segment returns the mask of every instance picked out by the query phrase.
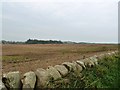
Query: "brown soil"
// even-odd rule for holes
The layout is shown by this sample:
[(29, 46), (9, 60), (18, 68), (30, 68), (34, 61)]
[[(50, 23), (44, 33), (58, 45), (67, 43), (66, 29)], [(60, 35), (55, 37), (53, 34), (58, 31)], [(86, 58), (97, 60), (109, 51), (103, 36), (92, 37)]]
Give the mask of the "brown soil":
[[(38, 68), (46, 68), (51, 65), (53, 66), (57, 64), (60, 64), (66, 61), (71, 61), (81, 59), (84, 57), (82, 56), (88, 57), (99, 54), (118, 49), (116, 45), (110, 45), (92, 44), (59, 44), (42, 44), (20, 45), (7, 44), (2, 46), (3, 59), (2, 66), (2, 72), (5, 73), (11, 71), (20, 71), (21, 73), (22, 74), (28, 71), (34, 71)], [(19, 57), (17, 58), (14, 61), (14, 57)], [(10, 58), (5, 58), (8, 57)]]

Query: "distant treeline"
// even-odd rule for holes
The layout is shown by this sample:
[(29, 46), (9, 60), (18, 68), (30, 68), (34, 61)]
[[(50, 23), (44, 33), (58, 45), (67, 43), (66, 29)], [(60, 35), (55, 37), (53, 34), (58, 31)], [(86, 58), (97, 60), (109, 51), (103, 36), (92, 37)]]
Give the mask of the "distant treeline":
[(66, 41), (62, 41), (58, 40), (60, 41), (54, 40), (42, 40), (32, 39), (28, 39), (28, 40), (23, 42), (17, 41), (10, 41), (2, 40), (0, 43), (5, 44), (94, 44), (92, 43), (83, 42), (79, 42), (77, 43), (78, 42)]
[(29, 44), (63, 44), (63, 42), (61, 41), (52, 40), (48, 40), (44, 41), (46, 40), (42, 40), (32, 39), (34, 40), (30, 39), (28, 40), (24, 43)]
[(8, 41), (2, 40), (2, 42), (0, 42), (0, 43), (5, 44), (25, 44), (25, 42), (12, 41)]
[(16, 41), (18, 42), (14, 41), (8, 41), (2, 40), (2, 44), (63, 44), (63, 42), (62, 41), (52, 40), (42, 40), (32, 39), (28, 39), (28, 40), (24, 42), (20, 42)]

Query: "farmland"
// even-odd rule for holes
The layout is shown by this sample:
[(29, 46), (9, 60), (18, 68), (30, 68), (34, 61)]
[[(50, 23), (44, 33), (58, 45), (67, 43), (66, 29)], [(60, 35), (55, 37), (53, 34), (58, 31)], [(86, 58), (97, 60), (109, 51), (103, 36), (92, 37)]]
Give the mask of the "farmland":
[(118, 49), (117, 45), (107, 44), (3, 44), (2, 47), (2, 61), (3, 61), (2, 65), (3, 73), (11, 71), (21, 71), (19, 72), (24, 73), (31, 70), (31, 71), (35, 71), (38, 68), (47, 68), (47, 66), (53, 65), (60, 64), (66, 61), (71, 61), (79, 59), (82, 59), (84, 57), (88, 57), (90, 56), (99, 54), (111, 51)]

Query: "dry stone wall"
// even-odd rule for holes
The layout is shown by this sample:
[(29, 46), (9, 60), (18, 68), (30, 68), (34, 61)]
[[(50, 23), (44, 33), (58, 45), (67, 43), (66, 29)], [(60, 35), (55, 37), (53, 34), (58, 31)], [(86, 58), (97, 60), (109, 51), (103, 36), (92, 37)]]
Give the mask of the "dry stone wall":
[(77, 74), (81, 74), (82, 70), (85, 70), (83, 69), (94, 67), (94, 66), (99, 64), (98, 61), (99, 59), (100, 61), (103, 57), (108, 56), (116, 55), (118, 52), (119, 51), (115, 51), (113, 52), (104, 54), (98, 55), (100, 56), (95, 55), (91, 57), (83, 59), (84, 60), (79, 60), (71, 62), (65, 62), (60, 65), (50, 66), (49, 65), (47, 69), (39, 68), (34, 72), (31, 71), (24, 74), (22, 79), (20, 76), (20, 72), (18, 71), (14, 72), (10, 72), (2, 75), (2, 79), (0, 83), (0, 89), (5, 90), (23, 90), (27, 88), (29, 88), (31, 90), (35, 90), (37, 88), (48, 88), (47, 84), (48, 85), (50, 81), (50, 80), (54, 80), (56, 81), (60, 79), (65, 77), (71, 72), (75, 73), (77, 76)]

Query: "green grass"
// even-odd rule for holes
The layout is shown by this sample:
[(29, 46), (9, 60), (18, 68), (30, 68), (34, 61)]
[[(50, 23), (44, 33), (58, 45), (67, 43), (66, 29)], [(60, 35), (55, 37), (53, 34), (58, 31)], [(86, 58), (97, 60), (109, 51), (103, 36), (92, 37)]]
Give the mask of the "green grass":
[[(120, 82), (119, 84), (120, 78), (120, 69), (118, 69), (120, 64), (119, 60), (120, 58), (118, 55), (111, 57), (106, 57), (101, 60), (99, 60), (99, 65), (95, 66), (92, 68), (88, 68), (85, 70), (83, 70), (81, 75), (76, 75), (72, 72), (66, 77), (64, 78), (69, 80), (69, 83), (65, 83), (64, 80), (63, 82), (58, 84), (58, 82), (56, 85), (56, 81), (52, 81), (52, 87), (65, 88), (120, 88)], [(63, 80), (65, 79), (60, 80), (62, 81)]]
[(120, 57), (116, 56), (114, 57), (106, 57), (102, 60), (99, 61), (99, 65), (93, 68), (88, 68), (85, 70), (83, 72), (85, 78), (84, 80), (86, 89), (87, 88), (115, 88), (120, 87), (118, 80), (119, 78), (120, 80), (119, 74), (120, 76), (120, 73), (118, 67), (118, 66), (120, 63), (118, 62), (119, 58)]
[(20, 61), (21, 61), (25, 59), (25, 57), (21, 56), (2, 56), (2, 61), (17, 61), (15, 62)]

